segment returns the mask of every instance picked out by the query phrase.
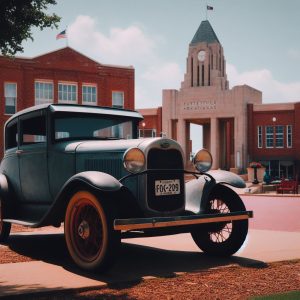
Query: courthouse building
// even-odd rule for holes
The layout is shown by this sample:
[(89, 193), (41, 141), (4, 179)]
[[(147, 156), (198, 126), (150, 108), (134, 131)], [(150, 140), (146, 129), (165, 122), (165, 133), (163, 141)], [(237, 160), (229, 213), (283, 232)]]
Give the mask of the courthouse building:
[(190, 138), (190, 124), (198, 124), (203, 126), (203, 146), (211, 151), (214, 160), (213, 168), (219, 168), (228, 170), (235, 169), (240, 172), (244, 171), (252, 160), (261, 161), (271, 173), (274, 178), (284, 176), (291, 177), (295, 175), (295, 169), (296, 161), (300, 159), (300, 139), (295, 137), (300, 135), (300, 125), (295, 116), (299, 110), (300, 104), (277, 104), (270, 105), (262, 104), (262, 93), (254, 88), (247, 85), (239, 85), (229, 89), (226, 71), (226, 63), (223, 48), (208, 20), (201, 23), (189, 45), (188, 54), (184, 79), (179, 90), (173, 89), (163, 90), (162, 107), (158, 108), (144, 109), (139, 110), (145, 118), (140, 127), (140, 136), (163, 134), (178, 141), (184, 149), (187, 163), (189, 161), (192, 145)]
[[(48, 103), (61, 103), (110, 106), (129, 109), (134, 109), (134, 69), (131, 67), (105, 65), (89, 58), (69, 47), (68, 47), (32, 58), (19, 57), (11, 58), (0, 56), (0, 97), (1, 101), (0, 112), (0, 138), (3, 142), (3, 126), (6, 120), (14, 113), (28, 107), (39, 104)], [(1, 142), (0, 151), (0, 157), (4, 156)]]

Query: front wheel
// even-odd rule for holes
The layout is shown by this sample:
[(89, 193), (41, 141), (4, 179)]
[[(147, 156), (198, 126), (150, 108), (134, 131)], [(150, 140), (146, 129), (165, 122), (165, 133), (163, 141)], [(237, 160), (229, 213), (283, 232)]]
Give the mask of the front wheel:
[(113, 213), (105, 202), (100, 200), (93, 194), (87, 191), (79, 191), (73, 195), (69, 203), (66, 211), (64, 228), (67, 247), (71, 257), (78, 266), (86, 270), (93, 271), (103, 271), (109, 267), (113, 262), (120, 245), (120, 236), (118, 232), (114, 231), (113, 226)]
[[(237, 220), (239, 221), (224, 222), (208, 224), (199, 227), (191, 232), (192, 238), (200, 249), (205, 253), (218, 256), (230, 256), (239, 250), (245, 241), (248, 231), (248, 220)], [(210, 196), (205, 213), (210, 214), (223, 213), (227, 213), (246, 210), (242, 201), (238, 195), (228, 188), (220, 185)]]
[(10, 232), (11, 228), (11, 224), (9, 223), (3, 222), (4, 214), (4, 209), (3, 202), (0, 198), (0, 243), (4, 242), (8, 239)]

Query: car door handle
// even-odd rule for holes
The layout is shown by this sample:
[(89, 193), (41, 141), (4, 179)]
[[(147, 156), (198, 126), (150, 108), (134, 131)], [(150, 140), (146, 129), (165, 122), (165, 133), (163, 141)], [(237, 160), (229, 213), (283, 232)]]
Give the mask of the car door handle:
[(25, 151), (21, 150), (16, 150), (16, 154), (19, 155), (23, 153)]

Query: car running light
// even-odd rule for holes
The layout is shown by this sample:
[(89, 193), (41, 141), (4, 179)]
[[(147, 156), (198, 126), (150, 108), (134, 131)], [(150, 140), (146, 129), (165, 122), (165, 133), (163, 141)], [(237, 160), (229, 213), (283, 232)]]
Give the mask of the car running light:
[(140, 149), (136, 148), (131, 148), (126, 151), (123, 158), (123, 164), (126, 170), (130, 172), (131, 173), (137, 173), (143, 171), (145, 166), (145, 156), (143, 152)]
[(209, 170), (211, 168), (213, 160), (211, 155), (209, 151), (205, 149), (201, 149), (201, 150), (197, 152), (193, 159), (193, 163), (196, 169), (200, 172), (205, 172)]

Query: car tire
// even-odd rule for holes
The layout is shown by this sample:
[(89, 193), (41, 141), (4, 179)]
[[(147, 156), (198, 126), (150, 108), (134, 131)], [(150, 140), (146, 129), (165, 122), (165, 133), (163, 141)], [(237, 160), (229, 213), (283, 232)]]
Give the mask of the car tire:
[(104, 271), (111, 266), (120, 247), (120, 232), (114, 230), (113, 227), (113, 207), (110, 206), (108, 201), (103, 201), (99, 199), (92, 193), (88, 191), (79, 191), (72, 196), (66, 210), (64, 227), (66, 244), (70, 255), (74, 262), (81, 268), (90, 271)]
[[(196, 229), (191, 232), (192, 238), (200, 249), (207, 254), (217, 256), (231, 256), (241, 248), (246, 238), (248, 231), (248, 219), (244, 220), (240, 220), (226, 223), (214, 223), (201, 225)], [(220, 186), (211, 193), (205, 212), (206, 214), (215, 213), (226, 213), (246, 210), (242, 201), (238, 195), (228, 188), (223, 186)]]
[(6, 242), (9, 236), (11, 228), (11, 223), (3, 222), (4, 216), (4, 209), (3, 202), (0, 198), (0, 243)]

